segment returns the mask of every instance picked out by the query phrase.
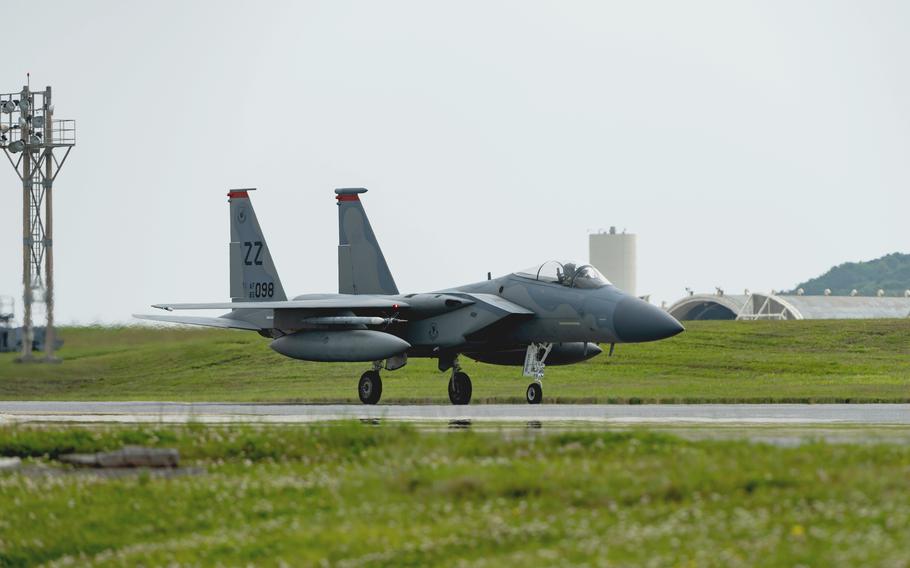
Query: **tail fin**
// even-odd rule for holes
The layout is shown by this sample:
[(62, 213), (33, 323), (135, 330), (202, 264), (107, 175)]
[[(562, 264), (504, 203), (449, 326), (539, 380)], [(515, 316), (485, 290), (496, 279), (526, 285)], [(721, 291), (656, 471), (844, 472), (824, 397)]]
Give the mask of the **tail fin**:
[(228, 192), (231, 223), (230, 262), (230, 292), (232, 301), (282, 301), (287, 299), (248, 194), (249, 189), (239, 189)]
[(368, 191), (362, 188), (335, 189), (339, 215), (339, 245), (338, 250), (339, 274), (339, 293), (348, 294), (398, 294), (398, 290), (358, 195)]

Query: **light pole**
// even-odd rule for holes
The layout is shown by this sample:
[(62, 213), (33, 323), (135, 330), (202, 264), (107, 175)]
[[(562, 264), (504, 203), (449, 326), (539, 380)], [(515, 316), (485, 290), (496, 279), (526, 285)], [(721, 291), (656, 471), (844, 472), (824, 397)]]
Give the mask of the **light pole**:
[[(75, 120), (55, 120), (51, 86), (42, 91), (32, 91), (27, 84), (19, 93), (0, 94), (0, 146), (22, 182), (23, 208), (23, 320), (22, 349), (19, 361), (57, 361), (55, 355), (53, 241), (53, 189), (55, 180), (75, 143)], [(46, 321), (44, 344), (45, 358), (35, 359), (32, 353), (34, 337), (33, 307), (37, 302), (45, 305)], [(62, 158), (54, 154), (55, 149), (62, 150)]]

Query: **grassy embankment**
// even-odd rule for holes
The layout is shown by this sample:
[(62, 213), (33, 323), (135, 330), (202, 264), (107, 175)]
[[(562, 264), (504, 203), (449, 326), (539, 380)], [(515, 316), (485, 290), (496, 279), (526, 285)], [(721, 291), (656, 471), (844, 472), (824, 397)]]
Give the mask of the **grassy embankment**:
[[(544, 385), (546, 402), (749, 402), (910, 401), (910, 320), (874, 320), (868, 321), (690, 322), (686, 333), (666, 341), (636, 345), (619, 345), (613, 358), (602, 355), (582, 365), (548, 368)], [(356, 402), (356, 382), (366, 365), (308, 363), (287, 359), (269, 350), (267, 340), (248, 332), (206, 330), (127, 328), (67, 328), (60, 331), (66, 342), (61, 365), (22, 365), (14, 363), (15, 354), (0, 354), (0, 399), (116, 399), (306, 402)], [(447, 402), (446, 375), (436, 371), (435, 360), (413, 360), (402, 370), (384, 373), (383, 402)], [(463, 363), (474, 382), (474, 402), (523, 402), (527, 379), (520, 377), (520, 369), (479, 364), (468, 360)]]
[(186, 464), (203, 468), (203, 474), (165, 479), (141, 473), (114, 478), (82, 473), (49, 475), (34, 469), (59, 467), (40, 457), (26, 459), (33, 471), (0, 474), (0, 566), (22, 566), (56, 561), (58, 565), (325, 565), (350, 566), (501, 565), (820, 566), (903, 566), (910, 563), (910, 494), (906, 489), (910, 452), (906, 445), (834, 445), (811, 443), (794, 448), (730, 441), (690, 441), (642, 431), (503, 434), (466, 431), (423, 433), (404, 425), (337, 424), (299, 427), (33, 427), (0, 427), (0, 455), (40, 456), (115, 448), (126, 442), (179, 448)]

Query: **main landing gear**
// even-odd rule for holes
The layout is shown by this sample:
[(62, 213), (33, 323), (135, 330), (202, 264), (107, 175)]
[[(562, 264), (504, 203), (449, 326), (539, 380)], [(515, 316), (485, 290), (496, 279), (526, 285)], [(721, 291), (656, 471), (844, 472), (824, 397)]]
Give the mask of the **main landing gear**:
[(444, 353), (439, 356), (438, 365), (440, 371), (445, 371), (451, 369), (452, 373), (448, 382), (448, 392), (450, 401), (454, 405), (465, 405), (469, 404), (472, 396), (472, 385), (470, 377), (463, 371), (459, 363), (457, 353)]
[(543, 395), (542, 388), (542, 380), (544, 376), (545, 361), (552, 348), (552, 343), (532, 343), (527, 348), (523, 372), (523, 376), (533, 377), (535, 381), (528, 386), (526, 393), (526, 399), (529, 404), (539, 404), (542, 400)]
[(380, 371), (384, 368), (389, 371), (393, 371), (404, 367), (408, 362), (407, 353), (402, 354), (385, 360), (374, 361), (370, 370), (365, 372), (361, 377), (358, 386), (358, 394), (362, 403), (367, 404), (377, 404), (381, 398), (382, 390), (382, 383), (380, 375)]
[(472, 394), (472, 384), (470, 378), (466, 373), (454, 370), (448, 384), (448, 392), (450, 400), (453, 405), (466, 405), (470, 402)]
[(362, 403), (374, 405), (378, 403), (381, 397), (382, 391), (382, 383), (379, 371), (380, 367), (374, 364), (374, 368), (364, 373), (361, 377), (358, 386), (358, 394)]
[(472, 384), (469, 376), (463, 372), (458, 360), (458, 355), (453, 357), (451, 366), (452, 370), (452, 374), (448, 383), (448, 392), (450, 400), (453, 405), (466, 405), (470, 403), (472, 392)]

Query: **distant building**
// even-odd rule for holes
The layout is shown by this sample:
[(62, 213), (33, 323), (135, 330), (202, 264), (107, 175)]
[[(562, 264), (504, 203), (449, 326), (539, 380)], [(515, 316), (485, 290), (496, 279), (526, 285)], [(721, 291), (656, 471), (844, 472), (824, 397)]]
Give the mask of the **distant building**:
[[(14, 328), (4, 327), (0, 327), (0, 352), (19, 352), (22, 348), (22, 343), (23, 327)], [(40, 351), (44, 350), (44, 343), (46, 331), (46, 327), (33, 327), (33, 334), (32, 351)], [(55, 348), (60, 348), (63, 344), (63, 340), (59, 338), (55, 342)]]
[(862, 296), (836, 296), (782, 295), (774, 293), (750, 293), (739, 295), (727, 295), (719, 291), (714, 294), (691, 294), (677, 301), (668, 308), (668, 312), (680, 321), (703, 320), (760, 320), (827, 319), (859, 319), (910, 318), (910, 297)]
[(631, 295), (636, 295), (636, 280), (637, 262), (636, 257), (637, 239), (636, 235), (624, 232), (618, 234), (615, 227), (611, 227), (609, 232), (600, 232), (589, 235), (589, 262), (613, 283), (617, 288)]
[[(23, 327), (12, 327), (14, 319), (14, 301), (12, 297), (6, 296), (0, 296), (0, 352), (16, 352), (21, 351), (22, 343)], [(32, 347), (33, 351), (42, 351), (44, 346), (45, 332), (45, 327), (35, 327)], [(58, 348), (63, 344), (62, 340), (57, 339), (54, 345)]]
[(12, 325), (14, 317), (14, 298), (7, 296), (0, 296), (0, 352), (6, 352), (14, 350), (15, 346), (15, 334)]

